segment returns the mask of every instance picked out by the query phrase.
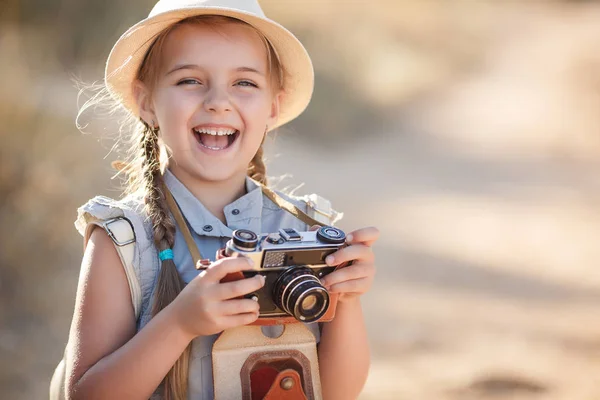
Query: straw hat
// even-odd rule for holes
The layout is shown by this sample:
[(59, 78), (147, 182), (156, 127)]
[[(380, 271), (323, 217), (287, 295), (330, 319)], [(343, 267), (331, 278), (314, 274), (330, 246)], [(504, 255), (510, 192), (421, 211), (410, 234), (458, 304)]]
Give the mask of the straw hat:
[(132, 112), (139, 117), (138, 108), (133, 93), (133, 84), (143, 59), (150, 46), (159, 33), (172, 24), (189, 17), (201, 15), (218, 15), (236, 18), (251, 25), (263, 34), (276, 51), (280, 62), (288, 73), (285, 82), (285, 93), (280, 102), (280, 114), (277, 124), (269, 129), (282, 125), (298, 116), (307, 107), (312, 94), (314, 83), (314, 72), (310, 58), (306, 50), (294, 35), (282, 26), (267, 18), (256, 0), (160, 0), (154, 7), (148, 17), (128, 29), (115, 44), (108, 58), (105, 73), (105, 81), (110, 94)]

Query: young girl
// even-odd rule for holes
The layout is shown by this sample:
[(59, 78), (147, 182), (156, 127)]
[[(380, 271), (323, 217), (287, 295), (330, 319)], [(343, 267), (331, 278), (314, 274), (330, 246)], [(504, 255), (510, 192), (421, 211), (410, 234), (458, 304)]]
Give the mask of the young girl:
[[(66, 360), (66, 397), (74, 399), (212, 399), (211, 346), (221, 331), (256, 321), (259, 309), (257, 301), (237, 298), (262, 288), (265, 280), (258, 276), (228, 283), (219, 283), (226, 274), (252, 268), (247, 258), (225, 258), (214, 262), (216, 251), (226, 243), (234, 229), (244, 228), (259, 232), (275, 232), (284, 226), (304, 231), (310, 228), (262, 194), (261, 185), (267, 184), (261, 146), (267, 132), (295, 118), (307, 105), (313, 90), (313, 66), (304, 48), (289, 31), (265, 17), (257, 2), (249, 0), (160, 0), (147, 18), (129, 29), (115, 45), (108, 59), (105, 80), (109, 94), (139, 122), (133, 136), (133, 156), (123, 169), (128, 175), (128, 196), (118, 202), (101, 196), (93, 199), (80, 209), (77, 226), (86, 242)], [(326, 289), (340, 295), (335, 319), (318, 328), (309, 324), (318, 341), (319, 368), (324, 399), (356, 399), (366, 381), (369, 365), (369, 351), (359, 297), (370, 288), (375, 271), (372, 247), (378, 236), (377, 228), (365, 228), (349, 233), (346, 246), (326, 259), (331, 266), (350, 261), (354, 263), (321, 279)], [(196, 270), (183, 233), (175, 223), (167, 202), (172, 195), (203, 257), (213, 261), (203, 274)], [(115, 216), (125, 216), (136, 232), (132, 268), (123, 261), (124, 244), (119, 241), (109, 223)], [(304, 200), (279, 194), (305, 212), (311, 209)]]

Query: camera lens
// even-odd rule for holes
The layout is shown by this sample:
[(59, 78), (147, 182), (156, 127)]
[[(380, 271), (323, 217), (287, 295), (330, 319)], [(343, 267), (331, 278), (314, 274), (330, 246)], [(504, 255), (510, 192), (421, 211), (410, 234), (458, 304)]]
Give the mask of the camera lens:
[(256, 246), (258, 242), (258, 238), (257, 234), (252, 231), (244, 229), (238, 229), (233, 232), (232, 236), (233, 244), (238, 247), (246, 250), (248, 249), (253, 250)]
[[(306, 322), (310, 322), (315, 320), (321, 317), (327, 310), (329, 303), (329, 296), (326, 290), (324, 288), (315, 290), (321, 292), (319, 293), (310, 294), (301, 304), (297, 311), (300, 316), (300, 320)], [(310, 307), (306, 307), (305, 303), (309, 300)], [(314, 315), (319, 315), (316, 319)]]
[(273, 298), (277, 306), (300, 321), (305, 322), (311, 322), (317, 320), (323, 316), (329, 307), (329, 295), (327, 291), (321, 284), (319, 280), (308, 267), (292, 267), (282, 272), (273, 286)]
[(317, 232), (317, 238), (322, 242), (332, 244), (343, 244), (346, 238), (345, 233), (341, 230), (334, 227), (326, 226), (320, 228)]
[(315, 306), (317, 303), (317, 297), (314, 295), (308, 295), (302, 302), (301, 306), (302, 310), (312, 310)]

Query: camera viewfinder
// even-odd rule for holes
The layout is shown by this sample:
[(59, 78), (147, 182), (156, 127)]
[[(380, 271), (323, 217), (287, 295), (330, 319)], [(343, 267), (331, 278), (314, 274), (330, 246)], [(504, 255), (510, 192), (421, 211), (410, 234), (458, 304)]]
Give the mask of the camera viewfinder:
[(297, 230), (291, 228), (287, 228), (285, 229), (280, 229), (281, 236), (287, 241), (299, 241), (301, 240), (301, 236)]

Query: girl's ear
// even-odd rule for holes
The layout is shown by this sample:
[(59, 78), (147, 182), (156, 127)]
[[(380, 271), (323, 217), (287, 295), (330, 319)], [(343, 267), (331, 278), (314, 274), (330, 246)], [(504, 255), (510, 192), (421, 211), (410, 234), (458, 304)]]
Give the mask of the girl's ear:
[(271, 107), (271, 112), (268, 119), (267, 124), (269, 126), (273, 126), (276, 122), (279, 116), (280, 107), (280, 103), (281, 99), (284, 95), (284, 92), (285, 91), (281, 90), (273, 96), (273, 99)]
[(142, 81), (136, 80), (133, 84), (133, 91), (136, 102), (138, 106), (140, 116), (148, 125), (152, 125), (152, 121), (157, 121), (154, 111), (153, 105), (151, 99), (150, 92), (147, 87)]

